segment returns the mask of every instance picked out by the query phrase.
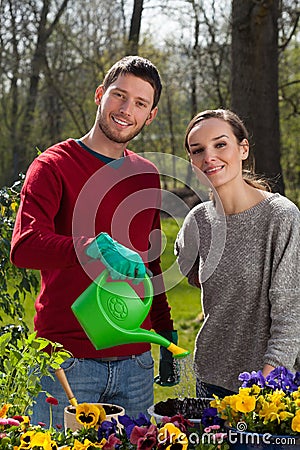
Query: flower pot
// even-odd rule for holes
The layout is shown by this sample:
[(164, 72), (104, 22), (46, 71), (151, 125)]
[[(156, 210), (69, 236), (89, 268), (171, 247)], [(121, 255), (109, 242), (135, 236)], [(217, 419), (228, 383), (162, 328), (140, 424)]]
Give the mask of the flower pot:
[(195, 398), (187, 397), (185, 398), (169, 398), (165, 401), (162, 401), (158, 403), (153, 405), (148, 409), (148, 413), (154, 418), (157, 424), (161, 423), (164, 416), (171, 417), (175, 415), (180, 414), (193, 423), (198, 425), (201, 421), (202, 412), (206, 408), (210, 406), (210, 401), (214, 400), (211, 398)]
[[(227, 439), (231, 450), (296, 450), (300, 450), (300, 435), (272, 435), (269, 433), (260, 434), (258, 433), (246, 431), (241, 431), (231, 427), (225, 424), (225, 429), (227, 433)], [(243, 422), (239, 423), (243, 425)]]
[[(84, 428), (76, 419), (76, 408), (72, 405), (65, 407), (64, 412), (64, 423), (65, 429), (69, 428), (74, 431)], [(113, 417), (118, 423), (118, 415), (125, 415), (125, 409), (119, 405), (100, 403), (95, 403), (95, 405), (101, 405), (105, 409), (106, 415), (106, 420), (110, 421)]]

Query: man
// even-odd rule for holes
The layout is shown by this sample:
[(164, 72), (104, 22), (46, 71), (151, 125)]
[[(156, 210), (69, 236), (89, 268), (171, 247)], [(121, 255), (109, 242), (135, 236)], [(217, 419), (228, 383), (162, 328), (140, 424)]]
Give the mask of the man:
[[(21, 202), (12, 239), (11, 260), (17, 266), (41, 270), (41, 290), (36, 302), (35, 328), (38, 335), (62, 344), (73, 356), (62, 365), (78, 403), (87, 402), (115, 403), (123, 406), (130, 417), (146, 411), (153, 402), (153, 361), (148, 343), (122, 345), (97, 351), (87, 337), (71, 310), (71, 306), (78, 297), (107, 266), (113, 279), (132, 279), (136, 284), (143, 279), (147, 266), (152, 274), (155, 294), (151, 310), (141, 327), (154, 330), (176, 342), (176, 338), (163, 284), (160, 265), (160, 215), (160, 182), (156, 167), (145, 159), (127, 149), (127, 144), (155, 119), (161, 91), (161, 81), (156, 67), (148, 60), (134, 55), (119, 60), (107, 73), (102, 84), (96, 90), (95, 101), (98, 106), (95, 122), (91, 130), (79, 140), (70, 139), (52, 146), (36, 158), (29, 168), (21, 195)], [(42, 380), (43, 389), (59, 400), (59, 406), (53, 409), (53, 424), (63, 424), (63, 409), (67, 403), (66, 396), (57, 380), (53, 381), (48, 377)], [(35, 405), (32, 421), (49, 423), (49, 411), (44, 394), (40, 394)], [(169, 359), (165, 364), (161, 363), (162, 370), (158, 382), (162, 384), (176, 382)]]

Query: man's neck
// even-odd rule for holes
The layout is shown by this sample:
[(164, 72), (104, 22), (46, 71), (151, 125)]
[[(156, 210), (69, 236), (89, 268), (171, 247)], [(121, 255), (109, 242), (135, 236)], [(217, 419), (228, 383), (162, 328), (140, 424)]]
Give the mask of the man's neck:
[(127, 143), (117, 143), (110, 140), (103, 134), (95, 131), (94, 126), (87, 134), (80, 139), (85, 145), (94, 151), (110, 158), (117, 159), (123, 157), (126, 146)]

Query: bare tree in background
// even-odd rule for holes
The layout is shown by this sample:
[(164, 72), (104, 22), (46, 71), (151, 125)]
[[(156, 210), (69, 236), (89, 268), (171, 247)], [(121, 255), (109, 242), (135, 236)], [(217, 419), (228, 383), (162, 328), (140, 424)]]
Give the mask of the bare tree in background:
[(275, 183), (273, 190), (284, 194), (284, 186), (280, 161), (280, 138), (278, 92), (278, 32), (279, 0), (232, 0), (232, 84), (231, 93), (232, 97), (231, 104), (232, 109), (242, 117), (253, 138), (255, 161), (255, 171), (265, 176)]
[[(10, 20), (11, 26), (7, 35), (11, 34), (12, 38), (15, 61), (11, 78), (11, 86), (13, 94), (13, 100), (11, 122), (10, 126), (11, 134), (11, 144), (13, 152), (13, 176), (16, 178), (19, 172), (25, 170), (26, 166), (26, 149), (29, 142), (38, 96), (38, 90), (41, 71), (45, 64), (45, 56), (47, 44), (59, 21), (61, 16), (65, 10), (69, 0), (63, 0), (60, 4), (56, 12), (52, 17), (50, 22), (49, 16), (51, 0), (44, 0), (40, 6), (36, 4), (32, 4), (32, 10), (28, 4), (19, 3), (8, 0), (5, 5), (3, 2), (3, 8)], [(21, 62), (22, 57), (20, 52), (19, 45), (20, 28), (22, 25), (22, 20), (26, 20), (27, 34), (32, 26), (36, 27), (36, 34), (34, 37), (33, 50), (30, 56), (27, 47), (26, 62), (29, 68), (28, 79), (28, 88), (25, 92), (22, 113), (20, 112), (19, 97), (17, 93), (17, 84), (20, 78)], [(18, 118), (19, 122), (18, 127), (14, 126)], [(24, 16), (21, 15), (23, 10)], [(28, 39), (28, 47), (29, 43), (30, 39)]]
[(134, 0), (133, 10), (130, 27), (128, 42), (128, 54), (137, 55), (138, 53), (140, 33), (142, 16), (143, 8), (143, 0)]

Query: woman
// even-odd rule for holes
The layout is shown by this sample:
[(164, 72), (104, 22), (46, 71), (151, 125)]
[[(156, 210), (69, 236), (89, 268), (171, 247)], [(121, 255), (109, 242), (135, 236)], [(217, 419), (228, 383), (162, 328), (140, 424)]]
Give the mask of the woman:
[(242, 169), (249, 158), (248, 133), (239, 117), (229, 110), (209, 110), (200, 113), (192, 119), (186, 130), (185, 145), (194, 171), (211, 186), (214, 194), (213, 201), (205, 202), (192, 209), (186, 217), (175, 244), (175, 251), (181, 272), (187, 277), (190, 283), (201, 288), (202, 305), (205, 321), (196, 339), (194, 365), (197, 381), (197, 397), (210, 397), (214, 394), (222, 396), (236, 392), (240, 386), (238, 375), (244, 371), (262, 370), (264, 376), (277, 366), (284, 366), (293, 371), (300, 370), (300, 297), (299, 286), (300, 272), (300, 211), (291, 201), (277, 193), (267, 191), (266, 184)]

